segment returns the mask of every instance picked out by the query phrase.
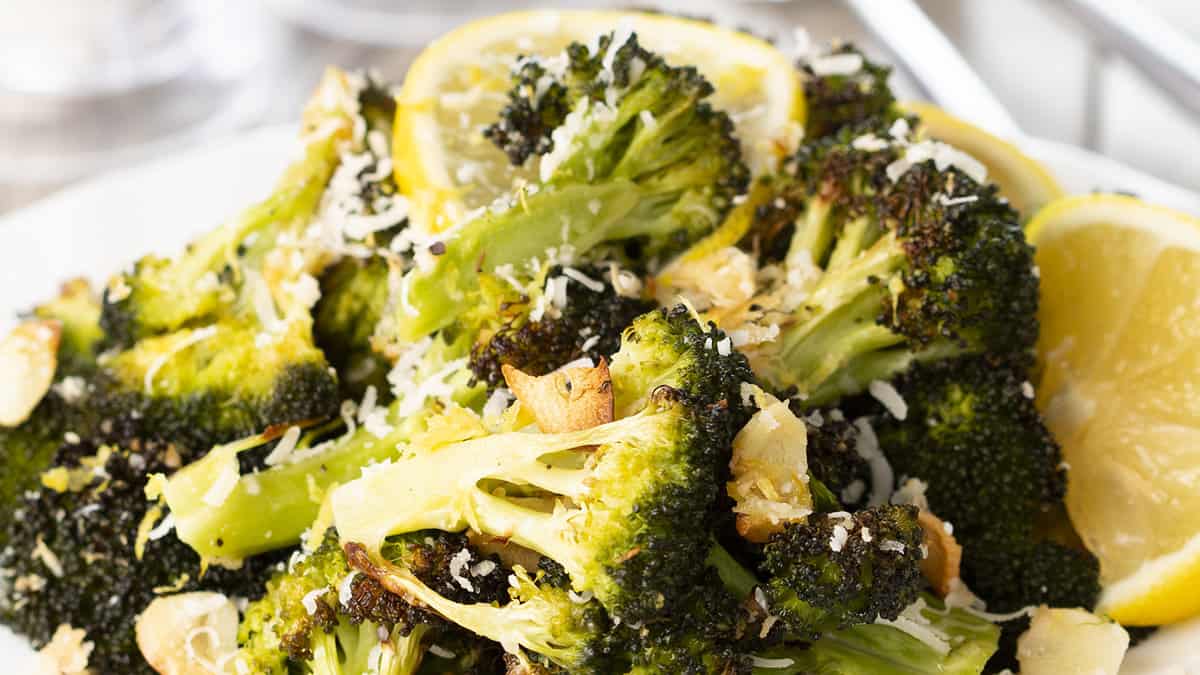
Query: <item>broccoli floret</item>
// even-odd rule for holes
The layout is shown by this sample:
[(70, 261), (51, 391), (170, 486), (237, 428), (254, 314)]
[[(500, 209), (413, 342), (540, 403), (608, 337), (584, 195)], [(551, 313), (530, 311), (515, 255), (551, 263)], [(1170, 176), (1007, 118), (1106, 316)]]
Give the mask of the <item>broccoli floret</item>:
[(277, 243), (287, 238), (295, 241), (319, 208), (325, 189), (341, 161), (344, 144), (353, 137), (356, 118), (361, 117), (368, 122), (385, 116), (390, 129), (390, 115), (385, 111), (371, 112), (375, 108), (395, 109), (389, 97), (379, 91), (380, 87), (369, 80), (359, 87), (355, 76), (330, 68), (304, 114), (305, 147), (303, 156), (286, 169), (271, 195), (226, 224), (193, 242), (183, 253), (171, 259), (150, 255), (137, 261), (130, 272), (115, 276), (106, 289), (101, 321), (108, 343), (127, 347), (144, 338), (209, 324), (232, 312), (244, 290), (249, 273), (263, 275), (274, 287), (300, 271), (318, 271), (324, 259), (304, 260), (303, 270), (284, 270), (267, 260)]
[[(925, 493), (932, 511), (953, 524), (955, 537), (963, 546), (962, 579), (995, 611), (1008, 612), (1043, 603), (1053, 606), (1092, 608), (1099, 594), (1099, 565), (1094, 555), (1044, 538), (1037, 525), (1061, 510), (1066, 478), (1059, 447), (1045, 427), (1033, 401), (1033, 391), (1023, 366), (1008, 364), (997, 365), (981, 355), (918, 365), (896, 380), (896, 387), (909, 407), (904, 421), (881, 411), (873, 426), (896, 474), (919, 478), (929, 484)], [(1022, 631), (1024, 620), (1006, 623), (1004, 643), (996, 658), (1012, 664), (1016, 636)], [(978, 467), (989, 467), (982, 475)]]
[[(270, 426), (328, 417), (337, 410), (338, 378), (314, 342), (312, 306), (320, 295), (316, 277), (343, 252), (366, 248), (357, 239), (372, 243), (380, 226), (397, 227), (373, 211), (391, 201), (394, 184), (361, 178), (387, 160), (379, 141), (390, 123), (391, 99), (372, 82), (331, 69), (305, 113), (305, 154), (283, 175), (274, 194), (232, 222), (208, 234), (174, 259), (147, 257), (108, 284), (101, 319), (107, 345), (94, 386), (101, 413), (117, 421), (139, 420), (136, 435), (201, 447), (256, 433)], [(321, 225), (335, 214), (345, 231), (331, 234)], [(356, 135), (365, 128), (368, 143)]]
[(125, 351), (100, 357), (99, 371), (92, 380), (92, 403), (103, 417), (143, 438), (176, 442), (192, 450), (255, 433), (274, 425), (322, 419), (336, 411), (339, 402), (337, 381), (320, 350), (314, 345), (306, 322), (291, 323), (282, 334), (272, 335), (264, 345), (262, 329), (256, 322), (228, 320), (208, 326), (147, 338)]
[(550, 295), (540, 290), (548, 282), (556, 288), (565, 285), (564, 306), (558, 307), (553, 299), (542, 299), (542, 310), (536, 320), (530, 316), (530, 302), (500, 301), (498, 328), (482, 332), (471, 351), (470, 368), (478, 380), (493, 388), (504, 384), (502, 366), (509, 365), (531, 375), (544, 375), (567, 363), (586, 357), (595, 361), (612, 356), (619, 348), (621, 334), (635, 318), (654, 308), (654, 302), (620, 294), (613, 287), (613, 270), (586, 264), (570, 268), (572, 276), (565, 275), (563, 266), (555, 266), (535, 280), (534, 290), (522, 296), (530, 300), (532, 295)]
[(1004, 547), (1032, 537), (1038, 516), (1060, 503), (1065, 493), (1065, 475), (1059, 446), (1045, 427), (1032, 399), (1032, 389), (1022, 368), (997, 366), (984, 356), (919, 364), (896, 380), (894, 385), (907, 405), (907, 415), (902, 421), (883, 410), (872, 426), (897, 476), (917, 477), (929, 484), (925, 493), (932, 511), (953, 524), (955, 537), (969, 552), (993, 541)]
[(710, 567), (698, 581), (691, 598), (671, 621), (655, 623), (647, 630), (633, 630), (631, 638), (635, 644), (632, 654), (630, 674), (678, 673), (692, 675), (730, 675), (749, 672), (748, 648), (757, 638), (758, 625), (753, 625), (755, 619), (744, 603), (746, 596), (726, 586), (719, 571)]
[[(451, 626), (436, 615), (385, 589), (375, 578), (352, 571), (332, 529), (318, 549), (294, 561), (268, 582), (266, 595), (247, 609), (238, 634), (241, 648), (238, 658), (251, 672), (282, 675), (296, 671), (317, 675), (356, 675), (367, 672), (383, 675), (408, 675), (416, 672), (431, 644), (445, 637), (464, 641)], [(498, 561), (471, 550), (464, 536), (430, 531), (388, 543), (387, 554), (436, 591), (456, 600), (488, 602), (506, 598), (507, 581)], [(455, 561), (465, 550), (471, 560)], [(491, 567), (486, 571), (478, 566), (486, 561)]]
[(758, 653), (761, 665), (753, 671), (755, 675), (793, 675), (818, 673), (824, 675), (980, 675), (996, 647), (999, 631), (995, 625), (963, 610), (944, 608), (940, 602), (928, 596), (924, 596), (904, 613), (912, 615), (911, 621), (920, 625), (925, 639), (920, 639), (897, 627), (881, 624), (860, 624), (827, 633), (808, 647), (780, 647)]
[(317, 443), (310, 435), (299, 441), (287, 460), (253, 472), (241, 470), (240, 454), (266, 447), (283, 431), (278, 425), (271, 434), (253, 436), (219, 446), (172, 476), (162, 491), (175, 518), (178, 536), (206, 559), (237, 559), (297, 543), (319, 513), (323, 495), (334, 486), (359, 477), (363, 467), (397, 457), (401, 448), (421, 432), (430, 416), (456, 404), (479, 409), (482, 405), (482, 388), (470, 384), (471, 374), (466, 368), (467, 341), (446, 343), (437, 335), (423, 344), (404, 380), (424, 385), (404, 392), (404, 396), (385, 407), (342, 408), (350, 427), (341, 436)]
[(96, 672), (142, 674), (154, 673), (139, 653), (133, 631), (138, 614), (161, 592), (211, 590), (242, 597), (256, 598), (262, 583), (282, 555), (249, 560), (236, 571), (212, 565), (205, 573), (195, 553), (172, 536), (149, 538), (138, 556), (144, 518), (152, 505), (145, 500), (143, 489), (149, 472), (169, 471), (178, 455), (170, 445), (143, 445), (125, 450), (98, 446), (85, 442), (64, 446), (55, 459), (55, 469), (46, 475), (47, 486), (23, 495), (7, 529), (8, 544), (0, 553), (0, 620), (41, 647), (63, 622), (84, 630), (95, 646), (89, 664)]
[(769, 611), (779, 617), (783, 630), (794, 639), (814, 639), (822, 633), (853, 624), (874, 622), (877, 618), (894, 619), (917, 598), (923, 584), (921, 569), (923, 533), (917, 522), (917, 509), (910, 506), (883, 505), (849, 514), (844, 512), (814, 516), (808, 524), (791, 524), (765, 545), (761, 573), (767, 580), (763, 587)]
[(862, 389), (873, 379), (888, 379), (917, 360), (934, 360), (957, 354), (1029, 355), (1037, 335), (1038, 280), (1034, 274), (1032, 253), (1014, 211), (997, 196), (994, 186), (981, 185), (960, 170), (946, 165), (946, 155), (965, 166), (971, 163), (930, 140), (911, 145), (905, 137), (888, 141), (889, 131), (876, 126), (867, 143), (858, 140), (866, 129), (849, 129), (802, 146), (794, 160), (792, 183), (780, 183), (781, 202), (799, 204), (796, 228), (787, 257), (788, 269), (804, 280), (789, 285), (785, 298), (802, 296), (797, 303), (776, 298), (772, 322), (786, 326), (760, 370), (778, 388), (794, 387), (810, 407)]
[[(433, 266), (409, 270), (393, 297), (389, 320), (380, 325), (379, 337), (401, 343), (413, 342), (454, 321), (463, 312), (480, 272), (491, 272), (504, 265), (522, 265), (553, 247), (567, 247), (582, 256), (607, 243), (636, 241), (642, 260), (680, 250), (715, 227), (734, 198), (745, 188), (748, 177), (730, 119), (701, 101), (714, 90), (694, 68), (676, 68), (641, 47), (634, 35), (619, 45), (607, 34), (594, 49), (576, 43), (567, 49), (560, 85), (570, 109), (550, 136), (552, 142), (533, 145), (548, 152), (540, 158), (541, 184), (524, 188), (456, 228)], [(507, 121), (521, 135), (541, 133), (518, 116)], [(518, 97), (535, 94), (526, 87), (517, 86)], [(525, 149), (510, 150), (520, 156)]]
[(385, 358), (372, 348), (370, 339), (387, 306), (389, 269), (383, 258), (373, 257), (367, 260), (347, 259), (329, 269), (320, 277), (321, 297), (314, 309), (313, 331), (316, 344), (338, 373), (342, 397), (351, 400), (361, 400), (368, 386), (374, 386), (381, 397), (378, 402), (386, 404), (391, 394), (385, 377), (390, 367)]
[(55, 384), (44, 396), (25, 421), (15, 427), (0, 427), (0, 462), (4, 467), (4, 478), (0, 482), (0, 545), (4, 544), (9, 520), (20, 496), (38, 487), (40, 473), (49, 466), (57, 450), (65, 444), (64, 435), (69, 432), (88, 437), (96, 428), (99, 421), (88, 400), (89, 394), (86, 378), (95, 371), (96, 347), (101, 337), (99, 326), (100, 301), (85, 280), (77, 279), (63, 283), (59, 296), (35, 308), (30, 314), (37, 319), (58, 322), (59, 336), (54, 376)]
[[(618, 420), (589, 429), (564, 433), (501, 433), (431, 448), (413, 447), (408, 455), (334, 490), (332, 498), (334, 520), (343, 538), (377, 552), (388, 535), (429, 528), (456, 531), (466, 529), (501, 537), (551, 558), (565, 568), (576, 592), (592, 592), (612, 615), (630, 623), (670, 614), (700, 572), (710, 537), (703, 524), (710, 520), (733, 434), (745, 420), (738, 386), (752, 377), (743, 357), (734, 351), (723, 355), (717, 346), (726, 338), (712, 326), (706, 331), (682, 307), (642, 315), (628, 328), (610, 369)], [(505, 497), (511, 488), (531, 496)]]
[(482, 601), (457, 601), (440, 593), (424, 581), (412, 570), (371, 555), (358, 543), (346, 543), (345, 550), (352, 567), (375, 579), (391, 592), (418, 603), (447, 620), (475, 634), (499, 643), (511, 654), (527, 651), (569, 672), (622, 672), (617, 665), (628, 657), (613, 630), (613, 624), (599, 602), (571, 597), (571, 591), (532, 577), (520, 566), (514, 567), (508, 580), (510, 600), (504, 604)]
[(851, 74), (816, 75), (811, 63), (804, 63), (801, 68), (806, 106), (805, 138), (813, 139), (831, 135), (844, 128), (855, 126), (868, 119), (880, 117), (889, 121), (900, 116), (895, 109), (895, 98), (888, 84), (891, 68), (870, 61), (852, 44), (841, 44), (820, 58), (836, 57), (840, 58), (855, 57), (862, 59), (862, 66)]

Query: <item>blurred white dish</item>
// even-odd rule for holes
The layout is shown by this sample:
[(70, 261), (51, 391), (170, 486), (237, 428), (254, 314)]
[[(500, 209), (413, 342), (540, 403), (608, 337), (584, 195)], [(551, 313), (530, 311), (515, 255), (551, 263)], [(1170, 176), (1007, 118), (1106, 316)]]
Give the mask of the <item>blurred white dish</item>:
[[(199, 234), (237, 213), (239, 209), (265, 196), (294, 149), (292, 126), (273, 126), (250, 132), (225, 142), (100, 176), (0, 218), (0, 331), (6, 331), (17, 313), (52, 295), (63, 280), (84, 275), (100, 285), (112, 272), (148, 252), (171, 253)], [(1024, 144), (1027, 152), (1046, 164), (1069, 192), (1116, 190), (1133, 193), (1147, 200), (1200, 216), (1200, 196), (1080, 148), (1032, 138)], [(1160, 632), (1131, 652), (1121, 675), (1200, 674), (1200, 654), (1192, 647), (1200, 641), (1200, 619)], [(0, 629), (0, 661), (16, 668), (8, 672), (32, 672), (28, 662), (32, 654), (23, 641)]]

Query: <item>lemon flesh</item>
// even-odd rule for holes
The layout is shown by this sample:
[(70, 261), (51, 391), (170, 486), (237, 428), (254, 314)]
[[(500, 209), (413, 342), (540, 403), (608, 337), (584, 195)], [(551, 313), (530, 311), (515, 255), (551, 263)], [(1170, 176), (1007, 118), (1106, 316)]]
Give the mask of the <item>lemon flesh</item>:
[(1044, 208), (1028, 225), (1042, 281), (1040, 359), (1043, 367), (1038, 402), (1070, 465), (1067, 504), (1071, 518), (1088, 548), (1100, 558), (1104, 589), (1099, 608), (1127, 625), (1151, 625), (1178, 621), (1200, 613), (1200, 499), (1200, 221), (1123, 196), (1089, 195), (1061, 199)]

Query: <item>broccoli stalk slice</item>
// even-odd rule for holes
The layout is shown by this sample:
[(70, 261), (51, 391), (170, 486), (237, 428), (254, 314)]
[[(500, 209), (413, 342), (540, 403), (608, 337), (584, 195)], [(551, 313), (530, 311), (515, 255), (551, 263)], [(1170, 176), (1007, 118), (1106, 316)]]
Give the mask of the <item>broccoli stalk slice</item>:
[(357, 477), (363, 467), (394, 456), (396, 444), (408, 441), (410, 429), (402, 425), (381, 439), (361, 429), (334, 448), (292, 463), (278, 465), (261, 472), (239, 476), (237, 454), (257, 447), (271, 439), (259, 436), (214, 448), (204, 458), (181, 469), (166, 481), (163, 493), (175, 519), (177, 536), (206, 560), (240, 560), (256, 554), (296, 544), (318, 515), (322, 496), (332, 487)]
[(582, 667), (587, 663), (589, 646), (603, 636), (597, 624), (603, 615), (596, 602), (579, 603), (572, 600), (567, 591), (547, 584), (537, 584), (521, 566), (515, 566), (510, 580), (512, 601), (500, 606), (490, 603), (463, 603), (454, 601), (433, 590), (407, 568), (390, 563), (367, 553), (365, 548), (355, 543), (347, 543), (345, 547), (350, 564), (374, 577), (391, 592), (425, 606), (442, 617), (478, 635), (500, 644), (511, 654), (523, 649), (539, 654), (566, 668)]
[[(393, 463), (333, 491), (333, 515), (343, 539), (363, 543), (377, 554), (388, 536), (427, 529), (458, 531), (468, 529), (501, 537), (552, 558), (566, 569), (578, 591), (592, 591), (603, 601), (615, 602), (620, 591), (602, 568), (636, 545), (624, 530), (631, 528), (624, 515), (637, 503), (624, 496), (652, 490), (659, 473), (666, 472), (682, 430), (679, 412), (671, 406), (648, 409), (634, 416), (581, 431), (556, 434), (507, 433), (462, 442)], [(538, 502), (515, 501), (488, 491), (486, 480), (535, 487), (551, 494)], [(599, 448), (581, 467), (559, 465), (553, 459), (591, 445)], [(580, 504), (577, 508), (556, 504), (558, 497)]]

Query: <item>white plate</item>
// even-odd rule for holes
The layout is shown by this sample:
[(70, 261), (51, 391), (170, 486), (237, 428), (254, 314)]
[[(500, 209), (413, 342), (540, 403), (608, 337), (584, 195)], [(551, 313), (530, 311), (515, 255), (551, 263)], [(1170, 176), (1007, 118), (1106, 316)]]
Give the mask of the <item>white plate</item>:
[[(170, 253), (265, 195), (294, 150), (292, 126), (272, 126), (245, 134), (225, 143), (108, 174), (65, 190), (36, 204), (0, 218), (0, 331), (21, 311), (52, 295), (63, 280), (83, 275), (101, 284), (113, 271), (148, 252)], [(1026, 150), (1050, 167), (1068, 191), (1119, 190), (1135, 193), (1147, 200), (1200, 215), (1200, 196), (1079, 148), (1041, 140), (1029, 140)], [(1200, 656), (1192, 647), (1200, 642), (1199, 621), (1161, 632), (1130, 653), (1123, 674), (1172, 673), (1178, 675), (1200, 675)], [(18, 667), (10, 672), (31, 672), (32, 668), (19, 666), (31, 656), (26, 644), (5, 631), (0, 631), (0, 662)]]

